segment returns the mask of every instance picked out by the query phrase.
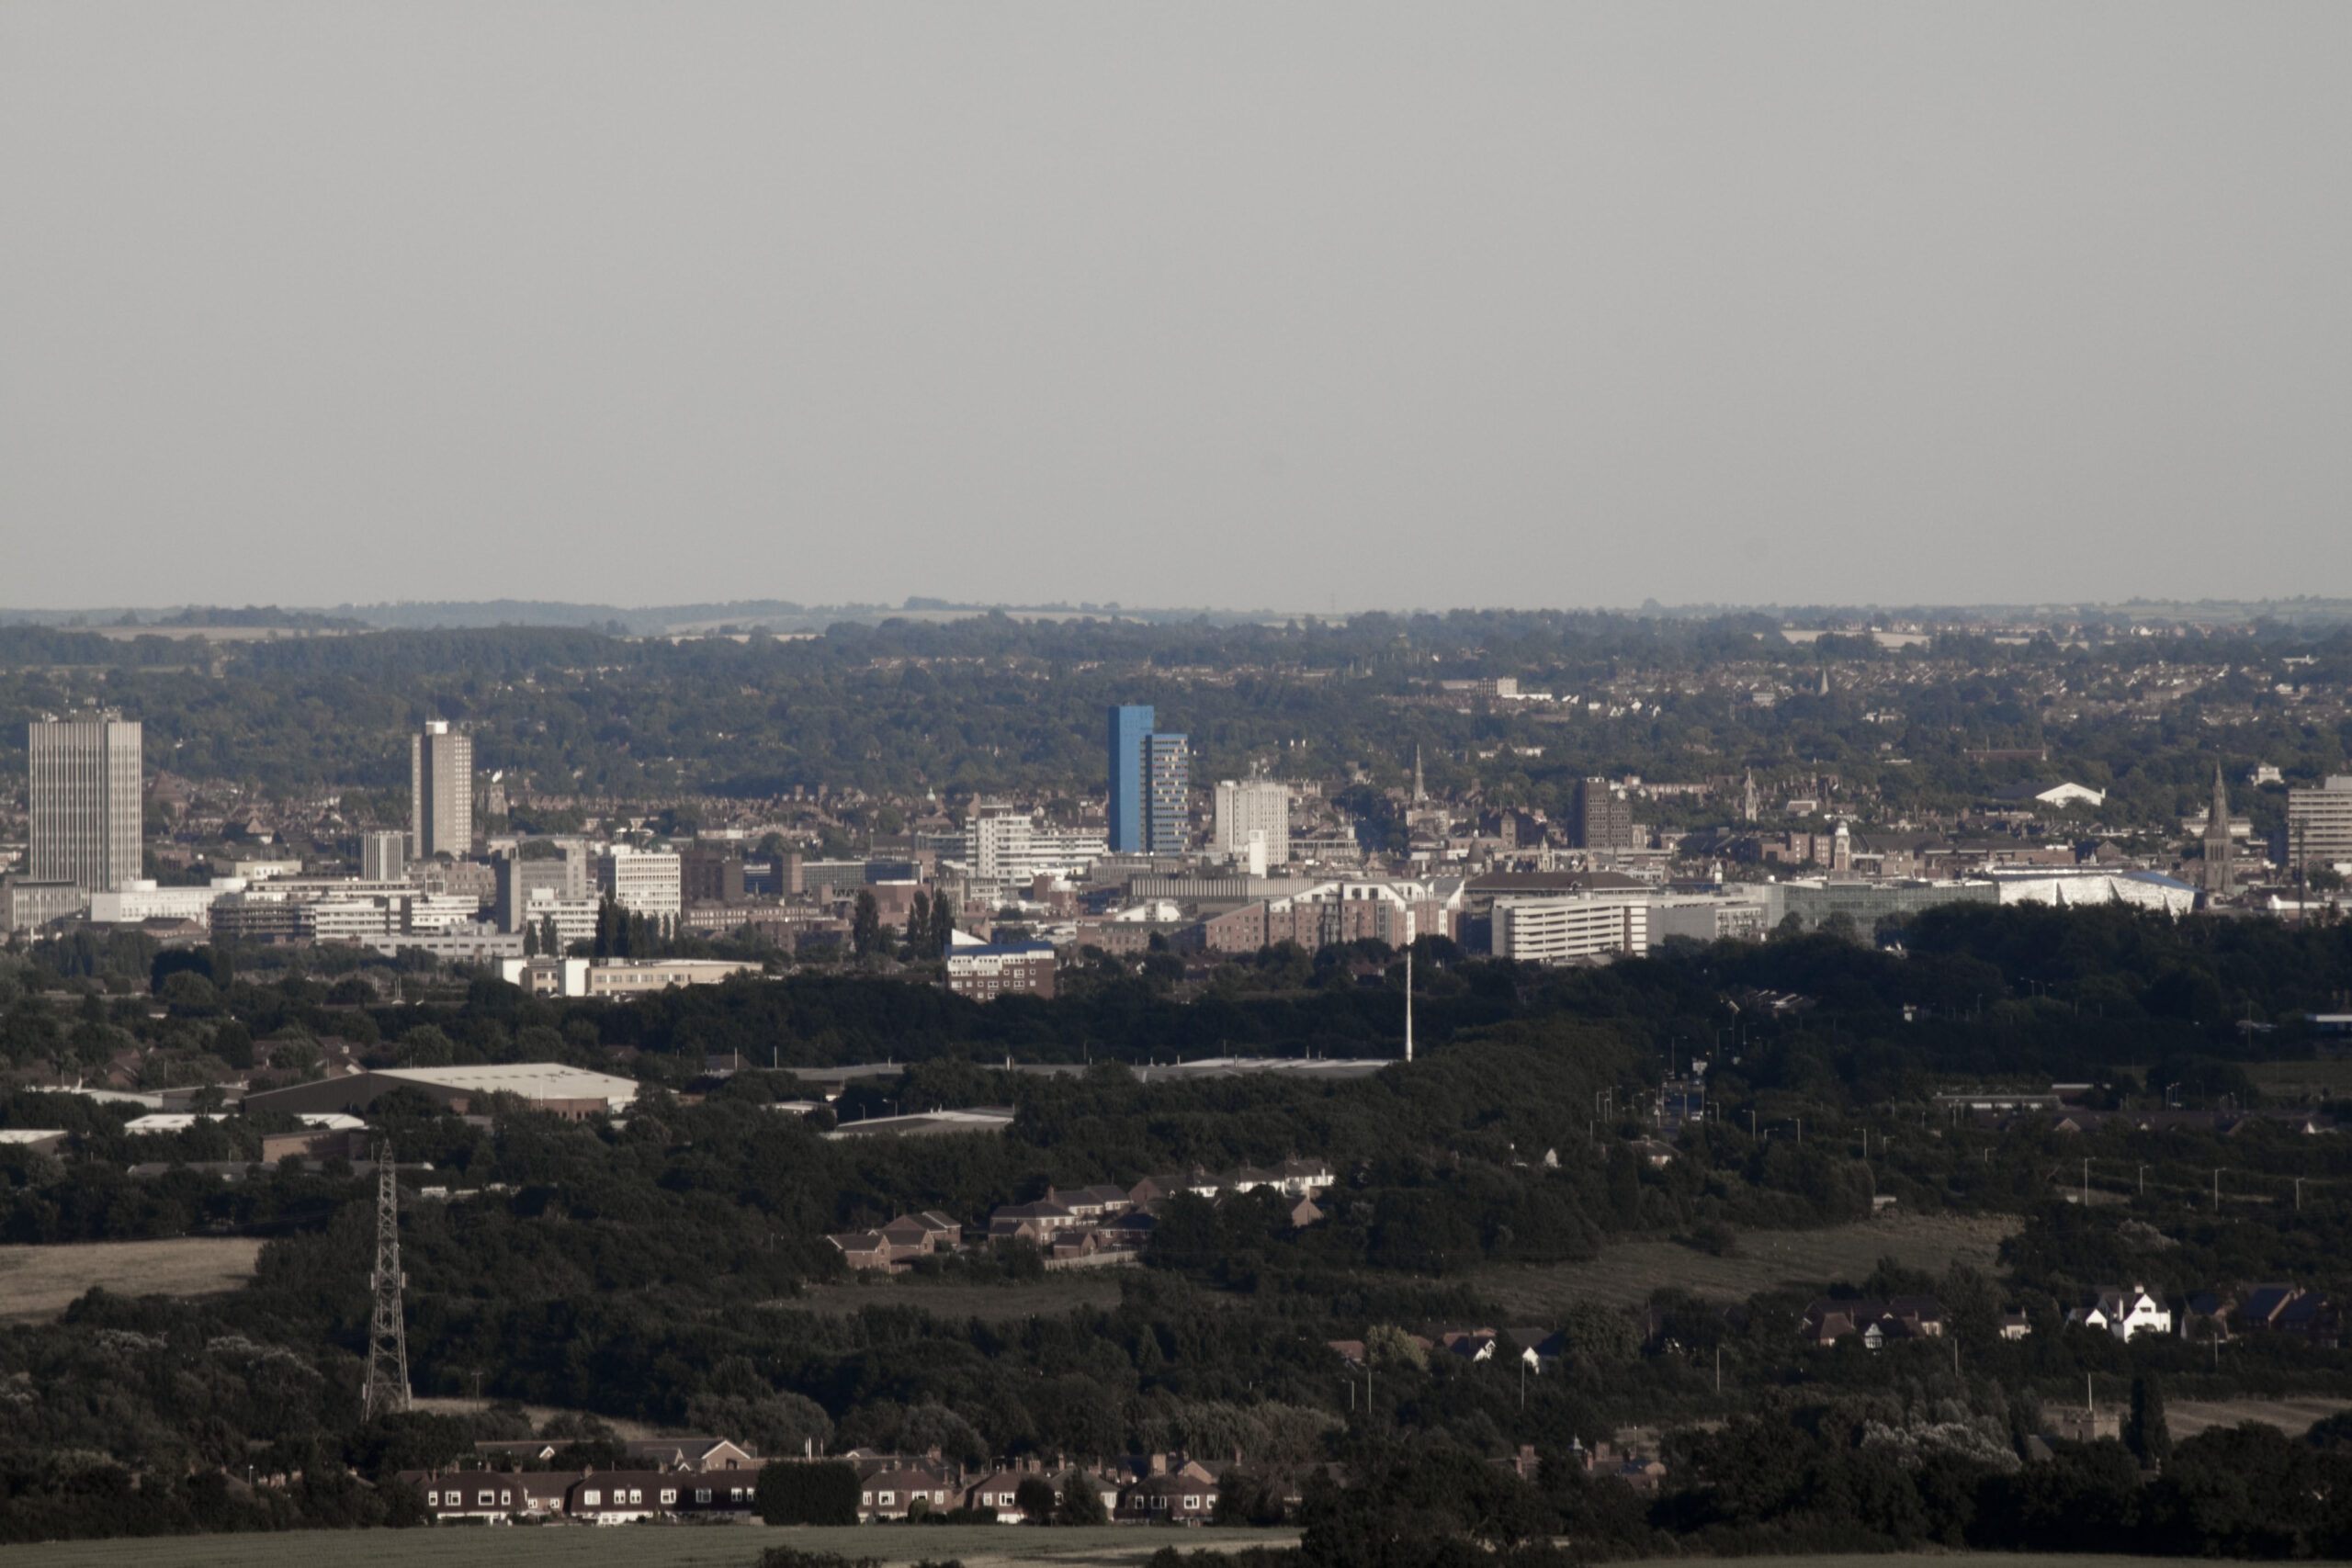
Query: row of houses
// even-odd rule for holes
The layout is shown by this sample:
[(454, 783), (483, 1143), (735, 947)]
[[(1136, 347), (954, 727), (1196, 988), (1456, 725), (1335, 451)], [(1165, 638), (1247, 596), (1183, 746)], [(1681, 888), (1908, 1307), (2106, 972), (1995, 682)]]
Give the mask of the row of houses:
[(563, 1471), (403, 1471), (399, 1477), (421, 1495), (426, 1514), (437, 1522), (569, 1519), (590, 1524), (616, 1525), (661, 1517), (748, 1518), (755, 1507), (756, 1472), (715, 1473), (670, 1470)]
[[(2177, 1335), (2201, 1342), (2246, 1335), (2280, 1334), (2333, 1348), (2341, 1338), (2341, 1311), (2328, 1296), (2289, 1282), (2254, 1283), (2190, 1297), (2177, 1314), (2160, 1292), (2138, 1283), (2098, 1286), (2091, 1300), (2066, 1311), (2065, 1325), (2103, 1332), (2127, 1341), (2142, 1335)], [(1800, 1324), (1799, 1337), (1813, 1345), (1828, 1345), (1853, 1335), (1872, 1350), (1890, 1341), (1942, 1337), (1945, 1331), (1944, 1311), (1931, 1296), (1900, 1296), (1885, 1300), (1819, 1298), (1809, 1305)], [(2022, 1339), (2032, 1331), (2025, 1314), (2012, 1310), (2002, 1316), (1998, 1330), (2003, 1339)]]
[(1180, 1453), (1144, 1454), (1091, 1467), (1029, 1458), (975, 1473), (933, 1453), (918, 1459), (854, 1450), (844, 1457), (860, 1472), (859, 1517), (862, 1523), (888, 1522), (920, 1514), (960, 1510), (1015, 1525), (1032, 1517), (1021, 1501), (1024, 1484), (1033, 1495), (1047, 1490), (1058, 1499), (1073, 1485), (1092, 1491), (1105, 1517), (1114, 1523), (1203, 1526), (1212, 1519), (1221, 1493), (1221, 1478), (1238, 1464), (1238, 1459), (1205, 1461)]
[[(1180, 1454), (1153, 1454), (1093, 1467), (1027, 1460), (976, 1472), (934, 1453), (919, 1458), (854, 1450), (842, 1458), (859, 1472), (858, 1521), (874, 1524), (955, 1511), (1012, 1525), (1031, 1518), (1021, 1495), (1044, 1488), (1059, 1499), (1073, 1483), (1093, 1490), (1106, 1517), (1116, 1523), (1199, 1525), (1213, 1518), (1220, 1493), (1220, 1476), (1238, 1461), (1203, 1461)], [(566, 1472), (517, 1470), (410, 1471), (400, 1473), (435, 1521), (565, 1520), (611, 1526), (660, 1517), (749, 1518), (756, 1510), (757, 1461), (752, 1468), (727, 1470), (663, 1468)]]

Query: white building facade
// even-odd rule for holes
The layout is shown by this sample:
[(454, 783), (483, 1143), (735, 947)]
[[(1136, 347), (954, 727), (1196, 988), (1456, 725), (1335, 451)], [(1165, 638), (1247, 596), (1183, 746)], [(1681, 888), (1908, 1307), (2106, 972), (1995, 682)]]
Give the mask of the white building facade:
[(1249, 858), (1254, 874), (1264, 874), (1263, 868), (1286, 864), (1290, 861), (1289, 790), (1279, 781), (1254, 778), (1247, 781), (1224, 780), (1216, 784), (1213, 806), (1212, 851), (1217, 854)]
[(1503, 897), (1494, 901), (1492, 942), (1495, 954), (1516, 961), (1550, 964), (1609, 959), (1644, 953), (1649, 945), (1647, 900), (1640, 897), (1615, 898), (1586, 895), (1561, 897)]
[(596, 861), (599, 889), (632, 913), (674, 920), (683, 911), (683, 861), (675, 852), (640, 850), (617, 844), (601, 853)]
[(29, 881), (72, 883), (85, 893), (119, 890), (142, 876), (143, 774), (141, 725), (107, 713), (86, 718), (37, 720), (28, 726), (29, 819)]

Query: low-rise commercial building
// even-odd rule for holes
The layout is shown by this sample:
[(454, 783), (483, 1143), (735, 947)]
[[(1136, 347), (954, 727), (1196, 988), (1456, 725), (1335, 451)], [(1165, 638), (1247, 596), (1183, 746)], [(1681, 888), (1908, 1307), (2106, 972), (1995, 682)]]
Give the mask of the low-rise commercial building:
[(274, 1109), (294, 1113), (337, 1111), (361, 1115), (382, 1096), (398, 1089), (413, 1090), (460, 1115), (496, 1094), (514, 1097), (535, 1110), (580, 1121), (625, 1110), (637, 1096), (635, 1080), (556, 1063), (519, 1063), (493, 1066), (374, 1069), (247, 1096), (246, 1109)]
[(243, 877), (214, 878), (208, 886), (161, 886), (151, 879), (131, 880), (116, 891), (101, 891), (90, 895), (89, 917), (93, 924), (138, 924), (150, 919), (205, 920), (214, 900), (223, 893), (243, 891), (248, 884)]
[(89, 896), (76, 883), (65, 880), (11, 877), (0, 877), (0, 931), (35, 931), (56, 920), (71, 918), (81, 912)]
[(1645, 897), (1588, 894), (1577, 897), (1498, 897), (1493, 904), (1493, 947), (1497, 955), (1521, 962), (1561, 963), (1608, 959), (1644, 953), (1649, 946), (1647, 901)]

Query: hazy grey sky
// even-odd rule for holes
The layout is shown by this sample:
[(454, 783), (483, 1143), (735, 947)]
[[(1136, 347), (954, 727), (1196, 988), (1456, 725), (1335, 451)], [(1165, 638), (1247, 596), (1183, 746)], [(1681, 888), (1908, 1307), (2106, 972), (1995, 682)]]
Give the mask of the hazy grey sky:
[(2109, 4), (1300, 5), (256, 4), (0, 0), (0, 605), (555, 596), (635, 604), (727, 598), (1074, 600), (1295, 607), (2352, 592), (2352, 6)]

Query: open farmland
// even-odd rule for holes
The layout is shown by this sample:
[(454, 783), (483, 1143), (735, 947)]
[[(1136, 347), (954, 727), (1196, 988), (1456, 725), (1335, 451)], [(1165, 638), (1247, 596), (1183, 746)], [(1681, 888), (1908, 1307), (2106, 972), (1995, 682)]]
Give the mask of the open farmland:
[(252, 1278), (263, 1242), (252, 1237), (213, 1237), (0, 1247), (0, 1322), (41, 1321), (56, 1317), (75, 1299), (96, 1286), (125, 1295), (198, 1296), (237, 1290)]
[(2331, 1058), (2316, 1060), (2271, 1062), (2249, 1065), (2245, 1070), (2267, 1101), (2274, 1103), (2293, 1104), (2352, 1096), (2352, 1058)]
[(1294, 1531), (1209, 1529), (1177, 1530), (1127, 1527), (1037, 1529), (1005, 1526), (771, 1529), (761, 1526), (636, 1526), (625, 1527), (456, 1528), (129, 1540), (9, 1548), (11, 1568), (304, 1568), (330, 1559), (341, 1568), (753, 1568), (765, 1546), (781, 1543), (896, 1564), (954, 1559), (971, 1568), (1012, 1568), (1015, 1564), (1051, 1564), (1068, 1568), (1135, 1568), (1163, 1545), (1185, 1548), (1295, 1544)]
[(2299, 1437), (2319, 1421), (2352, 1407), (2352, 1400), (2323, 1397), (2299, 1398), (2246, 1398), (2224, 1401), (2168, 1401), (2165, 1407), (2166, 1426), (2177, 1442), (2215, 1427), (2231, 1427), (2251, 1421), (2275, 1427), (2290, 1437)]
[(2019, 1224), (2014, 1217), (1939, 1215), (1884, 1218), (1815, 1230), (1742, 1232), (1735, 1253), (1720, 1257), (1668, 1241), (1635, 1241), (1607, 1245), (1594, 1260), (1553, 1265), (1488, 1268), (1474, 1277), (1478, 1291), (1512, 1317), (1544, 1322), (1568, 1301), (1589, 1298), (1615, 1305), (1637, 1305), (1660, 1287), (1677, 1287), (1719, 1302), (1741, 1300), (1761, 1290), (1784, 1286), (1814, 1288), (1839, 1280), (1860, 1281), (1883, 1256), (1940, 1276), (1956, 1260), (1992, 1273), (1997, 1267), (1998, 1243)]

